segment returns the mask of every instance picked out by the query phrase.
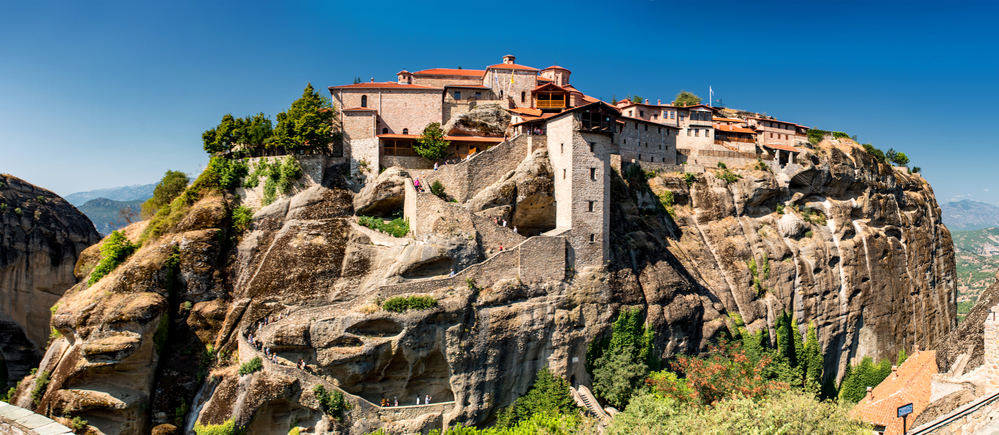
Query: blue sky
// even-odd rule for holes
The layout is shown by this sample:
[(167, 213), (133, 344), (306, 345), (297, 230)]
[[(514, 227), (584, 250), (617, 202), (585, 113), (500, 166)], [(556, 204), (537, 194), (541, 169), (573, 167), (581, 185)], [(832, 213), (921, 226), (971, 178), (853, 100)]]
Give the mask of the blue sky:
[(541, 68), (557, 63), (572, 70), (572, 83), (587, 94), (606, 99), (634, 94), (667, 102), (682, 88), (707, 98), (708, 85), (730, 107), (766, 113), (784, 120), (857, 135), (860, 141), (905, 152), (934, 187), (940, 202), (966, 198), (999, 204), (999, 136), (990, 106), (999, 94), (999, 38), (995, 30), (999, 4), (991, 2), (700, 2), (696, 1), (532, 2), (258, 2), (130, 1), (120, 2), (48, 1), (0, 2), (0, 172), (10, 173), (62, 195), (99, 188), (156, 182), (167, 169), (196, 173), (208, 162), (199, 137), (227, 112), (239, 116), (262, 112), (273, 117), (297, 98), (308, 81), (318, 88), (350, 83), (355, 76), (380, 81), (394, 80), (396, 71), (443, 67), (479, 68), (500, 62), (503, 54), (515, 54), (519, 63)]

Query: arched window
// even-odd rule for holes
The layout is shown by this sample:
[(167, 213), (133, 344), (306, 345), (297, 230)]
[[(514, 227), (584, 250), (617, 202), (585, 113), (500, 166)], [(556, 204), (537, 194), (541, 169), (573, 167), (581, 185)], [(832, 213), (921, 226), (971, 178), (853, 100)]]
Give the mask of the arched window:
[(383, 128), (382, 130), (382, 134), (386, 134), (388, 133), (388, 129), (387, 128)]
[(408, 128), (404, 128), (403, 131), (402, 135), (403, 134), (409, 134), (408, 132)]
[(367, 107), (367, 97), (366, 95), (362, 95), (361, 100), (361, 107)]
[(526, 92), (522, 91), (521, 94), (521, 101), (523, 104), (526, 100)]

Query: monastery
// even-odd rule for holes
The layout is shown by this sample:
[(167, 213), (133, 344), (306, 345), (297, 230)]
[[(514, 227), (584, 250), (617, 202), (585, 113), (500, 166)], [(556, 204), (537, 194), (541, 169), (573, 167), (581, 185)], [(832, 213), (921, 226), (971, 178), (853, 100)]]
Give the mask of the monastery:
[[(720, 109), (704, 105), (685, 106), (624, 100), (613, 105), (582, 93), (570, 83), (571, 70), (555, 65), (540, 70), (516, 63), (514, 55), (505, 55), (502, 62), (479, 70), (436, 68), (412, 72), (404, 70), (397, 73), (397, 81), (361, 83), (328, 87), (335, 106), (341, 108), (336, 121), (343, 134), (342, 157), (351, 162), (351, 174), (363, 176), (380, 168), (396, 166), (409, 169), (432, 169), (435, 163), (450, 163), (443, 172), (432, 174), (462, 203), (479, 190), (506, 172), (490, 173), (478, 167), (497, 164), (496, 159), (478, 159), (486, 149), (505, 157), (507, 171), (539, 148), (547, 148), (554, 175), (556, 210), (555, 226), (548, 235), (566, 235), (573, 249), (571, 267), (600, 266), (607, 256), (610, 179), (612, 169), (622, 174), (623, 165), (639, 164), (643, 169), (689, 171), (722, 163), (739, 166), (762, 160), (779, 169), (794, 164), (794, 158), (807, 143), (808, 127), (759, 116), (725, 117)], [(453, 119), (491, 105), (509, 113), (511, 121), (502, 133), (470, 135), (466, 130), (445, 132), (454, 159), (444, 162), (432, 162), (418, 156), (412, 148), (426, 126), (434, 122), (446, 126)]]

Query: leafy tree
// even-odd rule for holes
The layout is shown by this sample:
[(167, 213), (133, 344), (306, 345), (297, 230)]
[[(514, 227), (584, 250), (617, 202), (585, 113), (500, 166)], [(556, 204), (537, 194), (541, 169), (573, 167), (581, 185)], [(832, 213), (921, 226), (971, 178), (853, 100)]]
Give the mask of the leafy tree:
[(546, 366), (537, 373), (537, 379), (527, 394), (519, 398), (508, 408), (502, 421), (502, 427), (511, 427), (522, 421), (529, 420), (534, 414), (546, 414), (551, 416), (568, 415), (574, 415), (578, 414), (578, 408), (571, 395), (568, 381), (556, 375)]
[(896, 366), (900, 366), (904, 363), (907, 358), (907, 356), (906, 352), (904, 348), (902, 348), (899, 353), (897, 357), (897, 361)]
[(413, 148), (416, 153), (422, 157), (429, 160), (438, 160), (449, 155), (447, 150), (451, 143), (444, 139), (444, 133), (440, 123), (434, 122), (425, 127)]
[(321, 408), (325, 414), (338, 422), (343, 422), (346, 411), (351, 409), (352, 405), (346, 401), (344, 394), (340, 390), (326, 391), (322, 385), (315, 385), (313, 392), (316, 396)]
[(864, 144), (862, 145), (866, 152), (874, 158), (877, 162), (882, 163), (886, 163), (887, 159), (883, 151), (874, 147), (873, 145), (869, 144)]
[(645, 327), (641, 309), (636, 308), (622, 310), (613, 325), (612, 335), (605, 348), (601, 345), (588, 349), (588, 358), (595, 358), (593, 364), (594, 392), (615, 407), (624, 407), (632, 393), (640, 384), (650, 369), (658, 369), (659, 357), (652, 351), (653, 331)]
[(204, 132), (202, 136), (205, 151), (212, 154), (227, 153), (234, 150), (237, 146), (254, 147), (263, 147), (272, 140), (273, 132), (273, 122), (262, 113), (243, 118), (235, 118), (230, 114), (224, 115), (218, 126)]
[(908, 157), (904, 153), (895, 151), (893, 148), (889, 148), (889, 150), (885, 154), (886, 159), (890, 162), (896, 166), (907, 166), (910, 161)]
[(88, 280), (88, 285), (92, 285), (111, 272), (128, 258), (139, 247), (130, 242), (123, 232), (119, 231), (113, 231), (104, 244), (100, 246), (101, 259), (92, 272)]
[(637, 95), (633, 95), (635, 96), (631, 96), (630, 99), (633, 103), (641, 103), (644, 101), (643, 98)]
[(168, 170), (162, 179), (156, 186), (154, 190), (153, 196), (144, 202), (141, 207), (141, 213), (144, 218), (148, 218), (152, 216), (161, 208), (171, 202), (186, 189), (190, 181), (189, 177), (184, 172)]
[(611, 105), (616, 105), (618, 101), (616, 97), (616, 94), (612, 94), (612, 98)]
[(682, 107), (691, 106), (701, 104), (701, 98), (692, 93), (688, 92), (682, 89), (676, 96), (674, 101), (674, 105)]
[(302, 97), (294, 101), (288, 110), (277, 115), (277, 125), (274, 130), (273, 140), (269, 142), (268, 147), (282, 147), (286, 148), (303, 147), (315, 151), (326, 149), (339, 135), (334, 131), (332, 122), (336, 115), (336, 111), (329, 99), (322, 96), (309, 83), (304, 90)]
[(891, 374), (891, 360), (883, 360), (876, 364), (870, 356), (863, 358), (859, 364), (848, 367), (840, 386), (839, 399), (846, 401), (856, 403), (865, 397), (867, 386), (875, 387)]
[(353, 83), (354, 84), (360, 84), (362, 81), (361, 77), (359, 76), (355, 76)]

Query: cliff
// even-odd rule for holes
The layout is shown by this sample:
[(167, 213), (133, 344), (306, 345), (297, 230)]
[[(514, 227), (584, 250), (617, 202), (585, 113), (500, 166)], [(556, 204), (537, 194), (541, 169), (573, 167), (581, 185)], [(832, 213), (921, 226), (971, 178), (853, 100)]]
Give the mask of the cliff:
[(55, 304), (66, 290), (76, 283), (73, 270), (81, 250), (101, 239), (90, 220), (58, 195), (13, 176), (0, 174), (0, 364), (5, 367), (0, 373), (0, 384), (4, 389), (26, 375), (40, 361), (49, 337), (50, 308)]
[[(850, 359), (870, 355), (889, 359), (901, 348), (932, 347), (955, 326), (954, 258), (949, 233), (941, 223), (931, 187), (920, 177), (876, 163), (853, 142), (826, 142), (798, 159), (803, 166), (792, 172), (774, 172), (764, 167), (734, 169), (735, 179), (719, 168), (695, 175), (646, 173), (629, 167), (612, 178), (611, 260), (604, 267), (576, 270), (567, 263), (565, 238), (547, 233), (528, 238), (491, 223), (489, 211), (501, 208), (511, 220), (528, 211), (539, 230), (548, 222), (552, 171), (545, 156), (537, 153), (465, 204), (447, 203), (428, 193), (417, 194), (403, 171), (389, 170), (359, 199), (344, 186), (345, 168), (328, 168), (322, 183), (257, 211), (250, 229), (234, 240), (229, 217), (235, 198), (212, 193), (196, 201), (158, 238), (150, 240), (124, 264), (91, 287), (81, 283), (64, 296), (52, 323), (65, 337), (54, 342), (38, 370), (53, 374), (34, 409), (53, 415), (80, 415), (105, 434), (185, 433), (195, 426), (233, 422), (254, 434), (283, 434), (296, 425), (315, 433), (417, 432), (455, 422), (489, 422), (499, 409), (527, 391), (537, 370), (546, 365), (575, 384), (589, 385), (585, 364), (587, 344), (609, 333), (611, 321), (622, 306), (641, 306), (656, 333), (656, 348), (662, 357), (702, 351), (710, 340), (726, 334), (738, 313), (751, 330), (772, 329), (781, 311), (793, 311), (803, 333), (808, 322), (816, 322), (830, 376), (840, 374)], [(395, 238), (359, 225), (354, 211), (376, 201), (389, 208), (417, 204), (431, 217), (413, 238)], [(342, 391), (353, 407), (343, 424), (324, 416), (313, 388)], [(436, 306), (399, 312), (385, 310), (388, 297), (431, 296)], [(32, 407), (32, 382), (24, 382), (14, 398), (17, 405)], [(240, 376), (238, 367), (257, 357), (263, 358), (262, 370)], [(403, 407), (379, 407), (380, 400), (396, 398)], [(415, 398), (430, 395), (433, 402), (415, 407)], [(143, 223), (127, 229), (136, 241)]]

